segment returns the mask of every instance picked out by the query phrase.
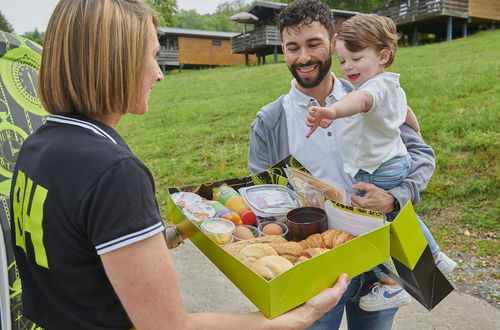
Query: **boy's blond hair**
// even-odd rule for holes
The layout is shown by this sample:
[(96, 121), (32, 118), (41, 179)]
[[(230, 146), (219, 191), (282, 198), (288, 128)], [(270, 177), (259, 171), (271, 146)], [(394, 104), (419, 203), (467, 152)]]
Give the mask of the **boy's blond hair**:
[(384, 67), (389, 67), (393, 62), (397, 47), (397, 43), (401, 36), (397, 32), (395, 23), (389, 18), (372, 14), (358, 14), (345, 21), (342, 25), (339, 31), (335, 36), (336, 40), (342, 40), (349, 51), (353, 52), (357, 52), (369, 47), (373, 47), (379, 52), (384, 49), (388, 49), (391, 53), (388, 61)]
[(125, 113), (131, 110), (138, 101), (138, 91), (142, 85), (141, 77), (147, 54), (151, 25), (158, 26), (157, 14), (140, 0), (60, 0), (57, 5), (48, 23), (43, 49), (38, 88), (40, 98), (45, 109), (51, 114), (77, 114), (89, 116), (119, 112)]

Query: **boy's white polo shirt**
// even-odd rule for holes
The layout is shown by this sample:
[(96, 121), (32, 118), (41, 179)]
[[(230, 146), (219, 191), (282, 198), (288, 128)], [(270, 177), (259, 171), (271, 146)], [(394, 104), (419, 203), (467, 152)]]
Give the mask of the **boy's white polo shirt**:
[[(326, 129), (318, 128), (310, 138), (305, 137), (310, 128), (306, 126), (306, 117), (309, 107), (319, 105), (318, 101), (298, 90), (296, 86), (297, 83), (295, 79), (291, 83), (291, 90), (284, 98), (283, 104), (285, 111), (287, 125), (289, 149), (291, 154), (306, 168), (316, 177), (328, 183), (344, 188), (347, 193), (348, 204), (350, 201), (350, 197), (354, 192), (351, 186), (354, 182), (352, 178), (344, 172), (343, 163), (340, 152), (341, 131), (344, 124), (344, 119), (335, 120), (331, 126)], [(342, 84), (332, 73), (334, 80), (333, 91), (326, 97), (326, 106), (330, 105), (346, 95), (347, 93)]]
[(401, 138), (399, 127), (405, 122), (407, 110), (406, 95), (399, 83), (399, 73), (385, 72), (371, 78), (355, 90), (369, 91), (373, 98), (373, 107), (365, 113), (359, 113), (344, 119), (341, 151), (345, 172), (354, 177), (360, 169), (372, 174), (383, 162), (398, 156), (403, 156), (407, 154), (407, 150)]

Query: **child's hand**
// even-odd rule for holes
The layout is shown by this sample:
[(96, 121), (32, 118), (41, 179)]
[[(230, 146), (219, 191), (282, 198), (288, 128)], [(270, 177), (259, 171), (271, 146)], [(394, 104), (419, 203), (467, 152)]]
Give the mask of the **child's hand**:
[(325, 128), (329, 127), (333, 122), (335, 118), (335, 111), (332, 109), (324, 107), (310, 107), (306, 119), (306, 125), (311, 128), (307, 134), (306, 133), (306, 138), (310, 137), (314, 132), (318, 126)]

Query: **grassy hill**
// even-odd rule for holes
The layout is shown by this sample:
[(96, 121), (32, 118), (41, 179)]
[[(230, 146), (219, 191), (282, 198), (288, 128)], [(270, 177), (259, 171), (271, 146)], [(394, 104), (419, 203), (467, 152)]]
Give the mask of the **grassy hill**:
[[(500, 67), (498, 52), (500, 48), (500, 30), (483, 32), (467, 38), (425, 46), (399, 49), (395, 62), (390, 71), (401, 73), (401, 83), (407, 94), (409, 104), (418, 116), (424, 138), (435, 150), (437, 155), (437, 169), (417, 209), (432, 231), (441, 247), (449, 251), (469, 252), (479, 256), (493, 257), (492, 261), (498, 263), (498, 240), (500, 205), (498, 196), (500, 189), (499, 175)], [(247, 158), (249, 127), (258, 109), (289, 90), (291, 75), (283, 62), (275, 65), (220, 68), (185, 72), (166, 76), (162, 83), (157, 84), (151, 95), (149, 114), (141, 117), (128, 115), (120, 122), (118, 129), (136, 153), (152, 171), (157, 184), (158, 200), (165, 216), (166, 187), (191, 184), (245, 175), (249, 173), (246, 162)], [(339, 72), (335, 59), (334, 71)]]

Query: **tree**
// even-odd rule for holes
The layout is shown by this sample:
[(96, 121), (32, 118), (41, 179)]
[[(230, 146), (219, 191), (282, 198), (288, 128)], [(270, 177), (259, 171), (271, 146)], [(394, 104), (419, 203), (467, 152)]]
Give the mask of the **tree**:
[(205, 15), (198, 14), (196, 10), (180, 10), (177, 15), (177, 27), (183, 28), (231, 32), (243, 32), (243, 26), (234, 22), (229, 18), (234, 14), (246, 10), (248, 7), (245, 0), (234, 0), (232, 1), (226, 1), (218, 5), (214, 14), (203, 14)]
[(218, 5), (215, 14), (219, 14), (231, 16), (236, 13), (243, 11), (248, 8), (248, 5), (247, 5), (245, 0), (235, 0), (231, 1), (226, 1)]
[(43, 46), (45, 34), (44, 32), (39, 32), (36, 27), (35, 30), (31, 32), (27, 32), (22, 36), (24, 37), (42, 46)]
[[(330, 8), (340, 10), (355, 11), (363, 13), (370, 13), (377, 9), (383, 7), (387, 0), (323, 0)], [(289, 4), (294, 0), (272, 0), (275, 2), (285, 3)]]
[(193, 9), (189, 10), (185, 10), (181, 9), (177, 16), (178, 23), (177, 21), (176, 27), (184, 28), (189, 29), (203, 29), (207, 23), (210, 15), (202, 15), (198, 14), (196, 10)]
[(146, 4), (147, 3), (158, 13), (160, 21), (160, 26), (177, 26), (177, 0), (146, 0)]
[(379, 8), (383, 7), (386, 1), (387, 0), (325, 0), (325, 4), (326, 3), (333, 9), (353, 11), (364, 13), (370, 13)]
[(0, 30), (7, 32), (12, 32), (14, 31), (11, 25), (10, 24), (0, 11)]
[(216, 31), (235, 32), (237, 31), (237, 27), (235, 23), (228, 17), (231, 17), (226, 15), (220, 14), (215, 14), (210, 16), (210, 17), (204, 26), (204, 29), (207, 30)]

